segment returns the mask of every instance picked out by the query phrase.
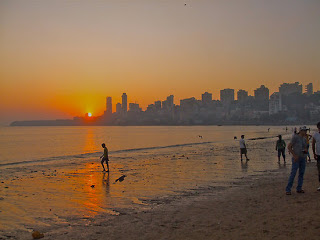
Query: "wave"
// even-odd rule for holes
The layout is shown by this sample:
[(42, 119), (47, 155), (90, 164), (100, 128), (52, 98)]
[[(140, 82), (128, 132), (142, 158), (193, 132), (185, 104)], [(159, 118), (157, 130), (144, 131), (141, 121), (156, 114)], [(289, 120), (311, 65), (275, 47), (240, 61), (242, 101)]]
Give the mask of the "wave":
[[(99, 152), (94, 152), (71, 155), (57, 156), (56, 156), (37, 159), (17, 162), (6, 163), (0, 164), (0, 167), (14, 166), (19, 165), (37, 163), (43, 163), (53, 161), (59, 161), (77, 158), (84, 158), (97, 157), (101, 155), (101, 151), (97, 151)], [(148, 147), (142, 148), (124, 149), (120, 150), (110, 151), (109, 152), (110, 155), (119, 153), (130, 152), (161, 149), (188, 146), (200, 145), (204, 144), (213, 143), (215, 142), (210, 142), (191, 143), (162, 146)]]

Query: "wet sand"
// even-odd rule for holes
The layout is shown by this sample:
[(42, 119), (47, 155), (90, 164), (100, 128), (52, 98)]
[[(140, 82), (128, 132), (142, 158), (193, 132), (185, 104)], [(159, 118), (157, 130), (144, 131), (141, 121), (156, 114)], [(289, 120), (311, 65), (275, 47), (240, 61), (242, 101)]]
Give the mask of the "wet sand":
[[(276, 159), (274, 151), (270, 151), (274, 146), (273, 140), (260, 140), (248, 144), (251, 148), (249, 152), (250, 161), (241, 163), (238, 158), (238, 148), (237, 143), (228, 147), (206, 145), (181, 148), (159, 150), (152, 152), (141, 152), (111, 156), (113, 160), (110, 164), (112, 168), (111, 174), (103, 174), (98, 163), (92, 159), (80, 160), (62, 164), (54, 164), (34, 167), (30, 166), (1, 170), (1, 192), (0, 208), (1, 224), (0, 239), (32, 239), (30, 232), (34, 229), (43, 232), (46, 239), (218, 239), (317, 239), (320, 234), (319, 197), (316, 166), (314, 162), (307, 165), (304, 188), (307, 192), (301, 195), (294, 192), (292, 196), (286, 196), (284, 190), (291, 166), (281, 164), (276, 168)], [(126, 177), (122, 183), (114, 181), (125, 173)]]

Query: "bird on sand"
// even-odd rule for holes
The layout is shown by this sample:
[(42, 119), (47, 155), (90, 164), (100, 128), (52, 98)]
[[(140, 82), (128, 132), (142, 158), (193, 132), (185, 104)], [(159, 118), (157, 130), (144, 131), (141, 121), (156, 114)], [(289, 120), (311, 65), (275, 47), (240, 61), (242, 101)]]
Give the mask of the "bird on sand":
[(120, 181), (118, 182), (122, 182), (126, 176), (127, 175), (122, 175), (122, 176), (115, 180), (115, 182)]

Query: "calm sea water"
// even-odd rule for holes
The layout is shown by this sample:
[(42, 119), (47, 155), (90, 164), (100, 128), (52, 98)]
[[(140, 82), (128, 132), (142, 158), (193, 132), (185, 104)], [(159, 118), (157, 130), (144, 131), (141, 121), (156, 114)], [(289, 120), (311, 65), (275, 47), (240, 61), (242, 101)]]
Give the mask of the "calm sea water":
[[(236, 135), (239, 139), (241, 134), (245, 134), (246, 139), (260, 137), (269, 137), (278, 135), (280, 133), (285, 133), (285, 127), (281, 126), (275, 127), (273, 125), (268, 133), (268, 126), (164, 126), (137, 126), (120, 127), (116, 126), (94, 126), (72, 127), (0, 127), (0, 166), (9, 166), (28, 162), (33, 163), (43, 162), (52, 160), (59, 161), (64, 161), (69, 158), (92, 156), (98, 152), (102, 152), (101, 143), (105, 142), (110, 152), (110, 154), (123, 151), (136, 151), (142, 148), (146, 149), (151, 148), (180, 146), (186, 144), (200, 144), (204, 142), (233, 142)], [(288, 133), (292, 130), (290, 126)]]

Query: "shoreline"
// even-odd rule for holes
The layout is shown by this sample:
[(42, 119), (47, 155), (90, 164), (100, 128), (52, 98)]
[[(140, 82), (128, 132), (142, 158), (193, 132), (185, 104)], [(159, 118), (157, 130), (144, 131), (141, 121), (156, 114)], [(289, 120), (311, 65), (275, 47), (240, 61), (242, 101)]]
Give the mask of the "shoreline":
[[(10, 186), (3, 191), (0, 203), (14, 212), (0, 212), (13, 221), (11, 229), (0, 231), (0, 239), (30, 239), (32, 229), (39, 230), (45, 234), (45, 239), (131, 239), (203, 239), (208, 237), (215, 239), (241, 239), (257, 239), (258, 234), (261, 239), (287, 239), (292, 231), (282, 234), (272, 222), (285, 217), (290, 223), (292, 214), (286, 204), (300, 208), (290, 197), (313, 207), (304, 217), (315, 222), (320, 222), (312, 213), (320, 210), (317, 204), (320, 193), (311, 191), (317, 188), (316, 163), (307, 164), (305, 188), (307, 194), (286, 196), (284, 189), (288, 178), (291, 165), (275, 164), (276, 156), (270, 149), (274, 144), (273, 139), (265, 139), (250, 142), (250, 161), (241, 163), (238, 158), (238, 146), (237, 142), (229, 146), (208, 144), (167, 149), (159, 149), (147, 152), (123, 153), (113, 157), (111, 174), (102, 174), (98, 161), (93, 159), (82, 159), (62, 164), (58, 163), (47, 166), (43, 165), (35, 167), (29, 166), (7, 169), (2, 177), (5, 181), (0, 186)], [(115, 183), (115, 179), (124, 174), (128, 177), (121, 183)], [(313, 239), (314, 233), (320, 230), (315, 228), (309, 234), (308, 239)], [(273, 206), (277, 217), (271, 216)], [(252, 226), (260, 227), (262, 231), (256, 231)], [(261, 224), (261, 213), (266, 219)], [(40, 181), (42, 186), (35, 186)], [(282, 211), (285, 204), (286, 212)], [(21, 211), (25, 208), (26, 215)], [(17, 212), (21, 219), (16, 218)], [(19, 228), (19, 223), (24, 229)]]

